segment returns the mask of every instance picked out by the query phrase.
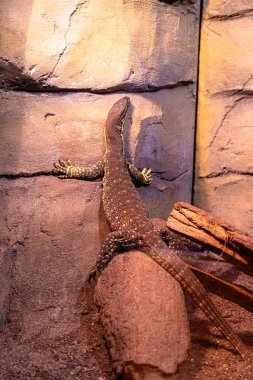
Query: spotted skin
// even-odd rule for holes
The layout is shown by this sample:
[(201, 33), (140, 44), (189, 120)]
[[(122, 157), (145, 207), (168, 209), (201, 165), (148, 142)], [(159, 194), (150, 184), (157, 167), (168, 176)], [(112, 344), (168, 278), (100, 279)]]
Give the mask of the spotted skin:
[[(230, 342), (233, 347), (248, 364), (249, 358), (248, 353), (244, 345), (240, 339), (234, 332), (230, 326), (221, 316), (216, 307), (199, 281), (184, 262), (178, 257), (172, 249), (168, 248), (162, 239), (159, 231), (155, 230), (142, 201), (129, 175), (129, 167), (124, 156), (124, 150), (122, 137), (123, 129), (123, 121), (129, 105), (129, 97), (124, 97), (115, 103), (110, 110), (107, 118), (105, 131), (106, 147), (106, 151), (103, 163), (103, 191), (102, 197), (104, 210), (112, 231), (108, 236), (99, 255), (98, 262), (91, 273), (90, 278), (95, 277), (97, 271), (103, 269), (117, 252), (119, 247), (128, 248), (139, 247), (178, 281), (185, 291), (187, 291), (209, 319), (217, 328)], [(146, 169), (144, 173), (147, 177), (147, 182), (151, 182), (151, 178), (150, 172)], [(68, 176), (66, 172), (61, 174)]]
[(93, 165), (89, 166), (77, 166), (72, 164), (69, 160), (65, 161), (59, 160), (59, 163), (55, 163), (54, 165), (55, 169), (53, 170), (54, 174), (58, 175), (58, 177), (63, 179), (66, 178), (70, 178), (83, 179), (81, 178), (90, 179), (94, 179), (99, 176), (103, 176), (103, 171), (104, 165), (103, 161), (100, 161)]

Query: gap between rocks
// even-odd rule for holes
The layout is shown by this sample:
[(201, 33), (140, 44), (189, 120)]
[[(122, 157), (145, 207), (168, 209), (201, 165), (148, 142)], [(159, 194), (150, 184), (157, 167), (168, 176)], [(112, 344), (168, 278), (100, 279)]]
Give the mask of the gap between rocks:
[(50, 73), (44, 74), (40, 77), (37, 79), (40, 83), (41, 82), (50, 78), (54, 75), (55, 70), (64, 54), (66, 50), (69, 45), (67, 38), (69, 31), (71, 27), (72, 19), (73, 17), (80, 8), (86, 3), (87, 3), (87, 0), (84, 1), (76, 4), (75, 3), (74, 9), (71, 13), (69, 17), (68, 24), (68, 26), (64, 35), (65, 46), (64, 47), (61, 53), (60, 53), (56, 62)]
[(250, 9), (247, 9), (237, 12), (226, 15), (214, 15), (207, 18), (207, 20), (227, 21), (228, 20), (240, 18), (245, 17), (249, 17), (253, 15), (253, 10), (252, 8), (248, 8)]
[(237, 106), (241, 101), (245, 99), (245, 96), (243, 96), (235, 100), (232, 104), (225, 108), (227, 108), (227, 109), (223, 117), (214, 134), (213, 138), (210, 142), (208, 146), (208, 148), (211, 148), (215, 141), (219, 132), (221, 129), (228, 116)]
[(20, 178), (27, 178), (43, 176), (55, 176), (53, 172), (51, 171), (38, 171), (40, 172), (26, 173), (22, 172), (18, 173), (8, 173), (0, 174), (0, 179), (7, 179), (12, 180)]
[(205, 179), (221, 177), (228, 175), (235, 174), (245, 176), (253, 176), (253, 169), (252, 171), (244, 170), (246, 171), (233, 169), (232, 168), (224, 167), (222, 171), (220, 172), (213, 172), (205, 176), (199, 176), (200, 179)]

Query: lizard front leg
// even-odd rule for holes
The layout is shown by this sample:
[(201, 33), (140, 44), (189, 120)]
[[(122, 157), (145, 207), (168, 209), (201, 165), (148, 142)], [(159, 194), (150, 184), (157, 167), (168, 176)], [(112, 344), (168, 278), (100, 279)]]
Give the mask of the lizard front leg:
[(153, 179), (152, 176), (151, 169), (144, 168), (141, 170), (140, 170), (133, 164), (131, 164), (127, 162), (128, 169), (130, 174), (137, 183), (141, 185), (149, 185)]
[(136, 235), (134, 232), (123, 230), (119, 231), (113, 231), (108, 234), (101, 250), (96, 264), (90, 273), (89, 278), (89, 283), (93, 277), (94, 279), (98, 270), (99, 271), (105, 268), (112, 259), (118, 252), (117, 251), (120, 247), (127, 249), (136, 247), (141, 245), (141, 237)]
[(69, 160), (65, 161), (59, 160), (59, 161), (58, 165), (54, 163), (55, 170), (54, 168), (53, 173), (59, 177), (64, 179), (66, 178), (87, 179), (94, 179), (99, 176), (103, 176), (104, 166), (104, 162), (100, 161), (93, 165), (89, 166), (81, 166), (73, 165)]

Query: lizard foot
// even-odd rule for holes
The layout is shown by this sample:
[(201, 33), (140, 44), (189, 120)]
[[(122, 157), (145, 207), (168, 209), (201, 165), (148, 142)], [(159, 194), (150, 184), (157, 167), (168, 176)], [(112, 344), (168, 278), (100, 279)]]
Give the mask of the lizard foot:
[(131, 163), (126, 162), (129, 172), (133, 178), (133, 179), (136, 183), (140, 185), (144, 185), (148, 186), (152, 181), (153, 180), (151, 170), (152, 169), (144, 168), (142, 170), (137, 168), (134, 164), (129, 164)]
[(91, 281), (96, 279), (96, 276), (98, 272), (100, 273), (105, 267), (107, 265), (103, 264), (102, 260), (99, 260), (95, 265), (91, 271), (88, 278), (88, 282), (91, 283)]
[(65, 161), (59, 160), (59, 164), (54, 163), (55, 170), (54, 168), (52, 172), (61, 178), (67, 178), (69, 177), (71, 173), (71, 169), (74, 167), (70, 161), (69, 160)]
[(105, 267), (106, 267), (113, 257), (114, 255), (114, 253), (110, 254), (109, 254), (99, 259), (94, 267), (91, 271), (88, 278), (88, 282), (91, 283), (91, 281), (96, 279), (96, 276), (99, 271), (100, 274)]
[(97, 270), (95, 269), (91, 271), (88, 278), (88, 282), (91, 283), (91, 281), (96, 279)]
[(151, 169), (144, 168), (141, 172), (143, 184), (148, 185), (152, 182), (153, 178), (152, 177)]

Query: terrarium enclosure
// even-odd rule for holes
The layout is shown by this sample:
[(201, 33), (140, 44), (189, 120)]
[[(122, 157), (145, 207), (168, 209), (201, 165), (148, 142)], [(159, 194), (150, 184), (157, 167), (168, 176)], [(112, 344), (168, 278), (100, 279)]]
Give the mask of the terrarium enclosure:
[[(151, 217), (166, 220), (176, 201), (187, 202), (217, 215), (253, 237), (253, 43), (253, 0), (230, 1), (226, 0), (84, 0), (1, 0), (0, 5), (0, 220), (1, 225), (0, 252), (0, 342), (2, 379), (112, 379), (114, 375), (97, 310), (93, 300), (94, 286), (87, 283), (89, 273), (96, 260), (107, 229), (101, 205), (102, 181), (61, 180), (52, 174), (53, 163), (61, 159), (80, 164), (92, 164), (103, 158), (104, 150), (104, 125), (109, 110), (115, 101), (127, 94), (131, 103), (125, 122), (124, 140), (127, 159), (138, 167), (152, 168), (153, 180), (150, 186), (138, 188)], [(177, 370), (177, 364), (186, 359), (186, 353), (178, 354), (177, 363), (168, 368), (167, 363), (168, 350), (166, 336), (160, 331), (170, 331), (172, 322), (167, 320), (165, 302), (169, 303), (169, 297), (163, 289), (163, 273), (149, 268), (146, 273), (133, 272), (147, 296), (154, 290), (154, 300), (139, 307), (143, 314), (155, 316), (158, 303), (161, 317), (147, 325), (153, 332), (141, 346), (150, 347), (160, 341), (156, 352), (141, 358), (148, 369), (143, 378), (149, 380), (163, 378)], [(209, 352), (199, 335), (189, 353), (195, 357), (195, 368), (189, 358), (180, 370), (180, 380), (195, 379), (196, 372), (204, 379), (205, 360), (218, 360), (218, 353)], [(250, 313), (244, 312), (237, 326), (244, 335), (249, 331)], [(161, 277), (161, 283), (149, 289), (140, 280), (149, 281), (148, 272), (152, 278)], [(237, 365), (229, 351), (224, 357), (230, 366), (227, 370), (230, 374)], [(208, 375), (209, 380), (223, 378), (217, 361), (212, 376)], [(187, 334), (180, 337), (183, 350), (188, 351), (189, 338)], [(253, 286), (253, 282), (242, 277), (244, 285)], [(138, 366), (131, 373), (124, 376), (138, 376)], [(236, 271), (235, 280), (241, 280)], [(184, 297), (177, 288), (178, 297)], [(154, 265), (144, 262), (143, 267)], [(136, 300), (143, 296), (136, 293)]]

